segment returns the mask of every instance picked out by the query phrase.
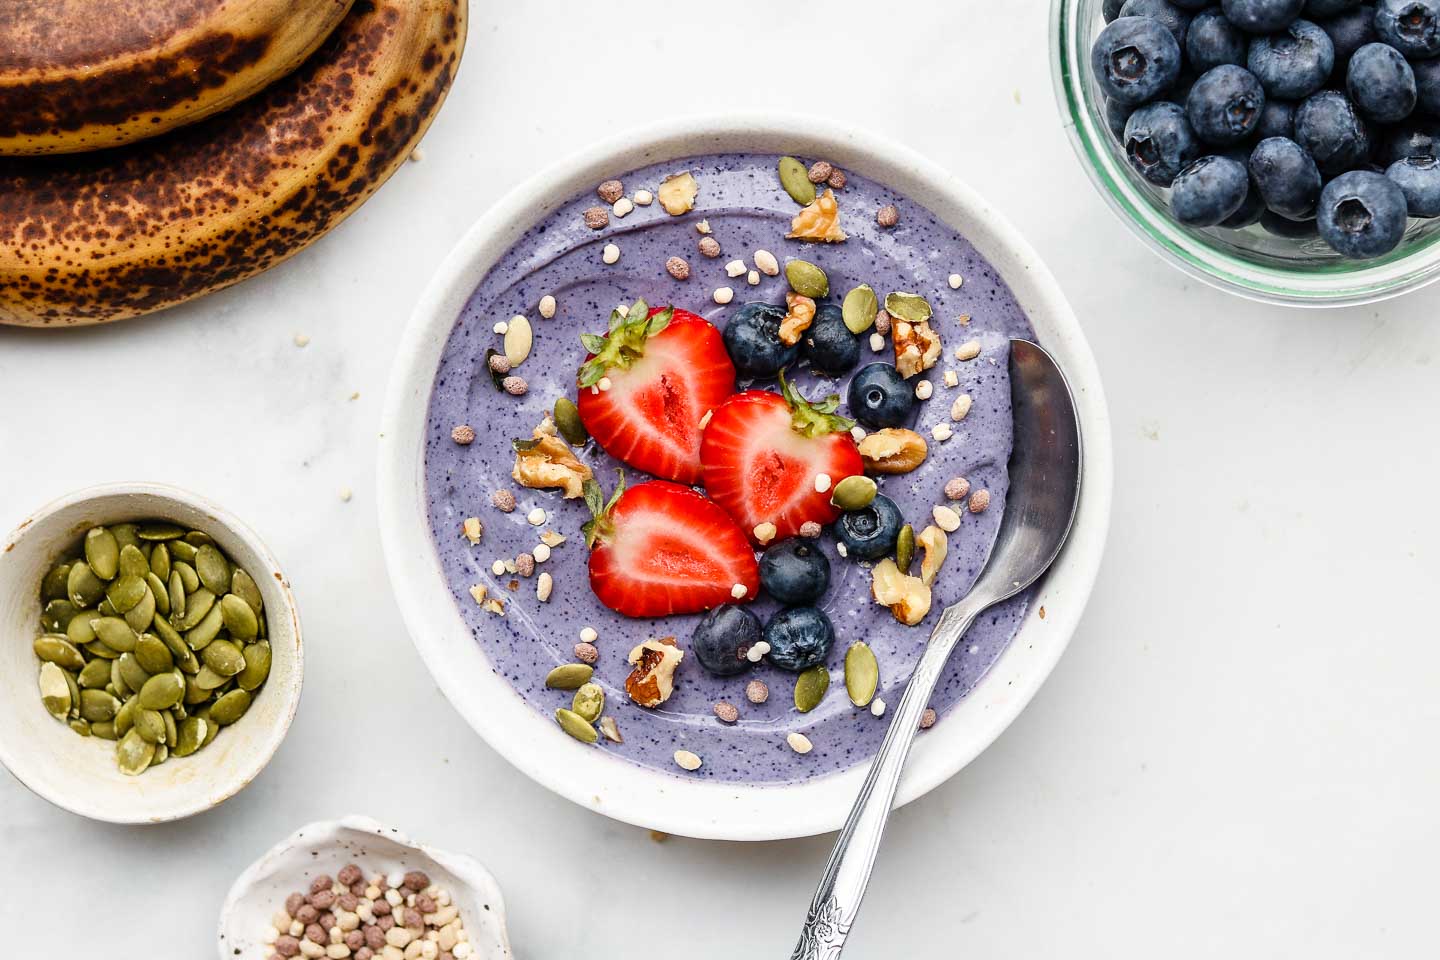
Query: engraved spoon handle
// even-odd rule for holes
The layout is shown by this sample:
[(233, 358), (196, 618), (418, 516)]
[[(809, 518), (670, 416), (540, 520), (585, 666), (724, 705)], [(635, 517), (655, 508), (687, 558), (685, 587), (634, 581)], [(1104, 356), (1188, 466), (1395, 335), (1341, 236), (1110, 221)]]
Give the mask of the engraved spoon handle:
[(981, 609), (962, 602), (945, 610), (924, 651), (900, 702), (850, 814), (839, 835), (811, 905), (798, 942), (792, 954), (792, 960), (837, 960), (863, 898), (889, 817), (905, 763), (920, 720), (948, 658)]

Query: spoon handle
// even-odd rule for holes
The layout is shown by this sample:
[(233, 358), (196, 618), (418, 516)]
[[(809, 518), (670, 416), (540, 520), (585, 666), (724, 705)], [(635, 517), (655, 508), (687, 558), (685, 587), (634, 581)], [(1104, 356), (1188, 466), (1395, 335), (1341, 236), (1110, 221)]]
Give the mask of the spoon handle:
[(970, 609), (963, 601), (944, 611), (908, 684), (850, 814), (839, 835), (811, 905), (798, 942), (792, 954), (792, 960), (834, 960), (839, 957), (864, 895), (908, 754), (924, 710), (953, 649), (969, 627), (980, 609)]

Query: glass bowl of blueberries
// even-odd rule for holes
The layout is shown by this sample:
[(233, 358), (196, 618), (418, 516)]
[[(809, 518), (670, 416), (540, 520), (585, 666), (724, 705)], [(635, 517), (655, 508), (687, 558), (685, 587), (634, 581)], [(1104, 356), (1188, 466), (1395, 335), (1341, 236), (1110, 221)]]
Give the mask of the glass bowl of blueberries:
[(1398, 295), (1440, 278), (1440, 0), (1052, 0), (1052, 54), (1056, 90), (1074, 147), (1091, 178), (1115, 211), (1159, 254), (1186, 272), (1214, 286), (1262, 301), (1314, 307), (1363, 303)]

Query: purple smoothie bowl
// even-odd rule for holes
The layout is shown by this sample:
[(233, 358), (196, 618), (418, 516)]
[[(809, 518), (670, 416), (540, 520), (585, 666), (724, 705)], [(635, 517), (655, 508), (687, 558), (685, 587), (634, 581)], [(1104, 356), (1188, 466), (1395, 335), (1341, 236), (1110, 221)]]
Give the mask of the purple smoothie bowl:
[[(978, 623), (931, 701), (942, 717), (918, 742), (898, 802), (921, 795), (969, 763), (1018, 714), (1057, 661), (1083, 610), (1103, 549), (1112, 486), (1109, 428), (1097, 372), (1078, 324), (1039, 258), (994, 212), (952, 177), (905, 150), (809, 119), (692, 120), (601, 144), (516, 189), (480, 220), (447, 258), (417, 308), (401, 345), (382, 429), (379, 502), (389, 570), (412, 638), (444, 693), (487, 742), (527, 775), (578, 804), (627, 822), (692, 837), (773, 840), (837, 829), (889, 720), (848, 703), (841, 664), (848, 644), (864, 638), (881, 660), (880, 698), (896, 703), (939, 609), (959, 599), (982, 566), (1003, 510), (1009, 442), (1007, 337), (1035, 338), (1056, 356), (1072, 382), (1086, 444), (1084, 492), (1072, 540), (1044, 581)], [(932, 299), (947, 354), (927, 375), (937, 394), (914, 429), (950, 420), (942, 372), (952, 368), (975, 401), (972, 413), (914, 474), (881, 481), (919, 530), (949, 476), (963, 475), (992, 493), (992, 506), (953, 533), (930, 616), (918, 627), (903, 627), (868, 597), (868, 571), (838, 556), (828, 532), (819, 542), (832, 561), (832, 587), (821, 604), (836, 625), (831, 695), (813, 712), (801, 715), (790, 700), (794, 677), (763, 663), (741, 678), (711, 677), (691, 657), (679, 671), (675, 695), (657, 710), (643, 710), (624, 696), (625, 656), (640, 640), (674, 635), (685, 648), (697, 617), (626, 620), (600, 606), (587, 587), (579, 502), (510, 482), (510, 437), (526, 437), (558, 395), (573, 396), (579, 332), (601, 329), (611, 307), (640, 297), (693, 310), (720, 325), (741, 302), (783, 300), (785, 277), (726, 278), (723, 264), (761, 249), (822, 264), (839, 293), (862, 281), (883, 290), (917, 290)], [(829, 160), (851, 177), (840, 197), (846, 244), (807, 247), (781, 239), (794, 204), (778, 190), (773, 159), (782, 154)], [(585, 625), (599, 632), (596, 675), (626, 743), (589, 746), (565, 736), (552, 717), (570, 695), (543, 686), (549, 668), (575, 660), (572, 649)], [(598, 232), (583, 227), (579, 212), (596, 203), (595, 184), (619, 176), (631, 195), (684, 168), (702, 183), (695, 211), (679, 219), (642, 206)], [(516, 313), (530, 316), (535, 346), (522, 368), (531, 390), (519, 398), (497, 393), (484, 370), (485, 349), (501, 345), (491, 325)], [(555, 578), (550, 602), (537, 601), (534, 579), (492, 573), (491, 562), (529, 549), (546, 528), (569, 538), (541, 568)], [(712, 219), (724, 251), (715, 261), (695, 253), (695, 222)], [(579, 455), (609, 488), (615, 462), (592, 444)], [(506, 616), (488, 614), (469, 595), (474, 584), (506, 599)], [(490, 506), (489, 493), (502, 487), (516, 493), (520, 508), (507, 515)], [(662, 267), (670, 253), (690, 260), (692, 278), (678, 283)], [(710, 712), (717, 699), (740, 706), (740, 723), (720, 724)], [(481, 517), (486, 535), (474, 546), (458, 534), (466, 516)], [(969, 337), (981, 342), (980, 359), (958, 364), (950, 352)], [(874, 210), (889, 202), (903, 210), (899, 227), (878, 227)], [(676, 750), (690, 750), (706, 761), (698, 771), (684, 772), (670, 759)], [(745, 701), (745, 683), (765, 679), (771, 698), (758, 706)], [(460, 422), (476, 426), (475, 443), (458, 447), (448, 434)], [(541, 319), (534, 305), (547, 292), (561, 301), (554, 319)], [(804, 733), (815, 748), (802, 756), (785, 743), (788, 732)], [(718, 306), (711, 293), (722, 284), (735, 288), (734, 304)], [(619, 263), (603, 263), (602, 248), (613, 241), (623, 250)], [(894, 358), (862, 344), (861, 364)], [(808, 376), (801, 382), (812, 395), (836, 387)], [(776, 606), (763, 597), (753, 608), (764, 619)], [(525, 519), (538, 506), (547, 516), (538, 528)], [(945, 280), (952, 272), (965, 277), (958, 290)]]

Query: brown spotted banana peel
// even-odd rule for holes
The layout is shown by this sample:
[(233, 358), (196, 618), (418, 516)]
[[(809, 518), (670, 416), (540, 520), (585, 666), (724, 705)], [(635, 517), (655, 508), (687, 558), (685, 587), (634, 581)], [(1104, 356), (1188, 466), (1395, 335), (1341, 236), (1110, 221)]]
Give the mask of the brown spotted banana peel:
[(0, 155), (38, 155), (103, 149), (162, 134), (235, 105), (297, 68), (341, 22), (353, 0), (9, 0), (0, 11)]
[(443, 102), (458, 66), (466, 35), (466, 0), (360, 0), (322, 46), (298, 70), (231, 110), (156, 138), (106, 152), (39, 158), (0, 158), (0, 322), (37, 327), (94, 324), (142, 315), (193, 299), (258, 274), (303, 249), (354, 211), (407, 159)]

